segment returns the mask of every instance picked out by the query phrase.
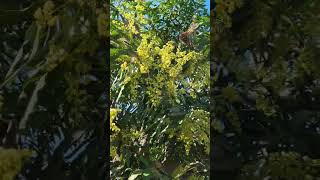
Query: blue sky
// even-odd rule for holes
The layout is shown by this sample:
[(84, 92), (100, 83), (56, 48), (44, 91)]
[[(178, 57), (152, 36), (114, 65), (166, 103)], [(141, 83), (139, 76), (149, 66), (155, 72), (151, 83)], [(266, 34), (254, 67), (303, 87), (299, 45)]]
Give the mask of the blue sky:
[(210, 0), (206, 0), (206, 4), (205, 2), (206, 6), (207, 10), (208, 9), (209, 12), (210, 10)]

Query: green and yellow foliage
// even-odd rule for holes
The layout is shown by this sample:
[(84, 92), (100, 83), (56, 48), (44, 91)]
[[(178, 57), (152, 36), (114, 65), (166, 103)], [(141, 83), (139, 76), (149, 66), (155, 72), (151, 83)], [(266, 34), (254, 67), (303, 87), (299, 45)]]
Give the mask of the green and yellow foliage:
[(210, 134), (214, 145), (212, 153), (214, 162), (213, 176), (218, 179), (272, 179), (318, 179), (319, 171), (318, 160), (302, 160), (306, 155), (315, 159), (320, 158), (318, 141), (319, 137), (319, 71), (320, 65), (318, 60), (319, 56), (319, 19), (320, 1), (274, 0), (267, 1), (259, 0), (216, 0), (211, 15), (213, 33), (211, 40), (212, 65), (211, 98), (212, 107), (211, 116), (213, 120), (212, 124), (214, 131)]
[[(116, 109), (118, 109), (116, 118), (112, 118), (112, 126), (111, 145), (110, 149), (112, 162), (111, 177), (133, 178), (153, 178), (168, 179), (175, 177), (172, 173), (174, 169), (181, 167), (189, 167), (191, 163), (200, 162), (180, 172), (181, 177), (193, 176), (208, 179), (210, 142), (208, 98), (210, 73), (208, 57), (209, 39), (209, 18), (204, 5), (204, 1), (199, 1), (195, 4), (188, 1), (178, 1), (174, 3), (167, 1), (118, 1), (114, 0), (111, 4), (111, 24), (110, 28), (111, 38), (111, 87), (112, 107), (109, 114), (114, 117)], [(198, 34), (194, 38), (195, 48), (187, 46), (178, 40), (178, 35), (189, 28), (192, 18), (199, 22)], [(194, 14), (187, 14), (193, 10)]]
[(6, 149), (0, 149), (0, 179), (3, 180), (11, 180), (15, 178), (18, 173), (20, 171), (23, 164), (27, 159), (31, 157), (33, 151), (27, 150)]
[(243, 168), (241, 178), (239, 179), (253, 180), (257, 180), (266, 178), (277, 179), (302, 179), (309, 180), (313, 179), (318, 178), (319, 173), (320, 161), (317, 159), (312, 159), (306, 156), (301, 156), (301, 154), (294, 152), (274, 152), (267, 157), (262, 159), (255, 163), (250, 163)]
[[(52, 178), (61, 179), (101, 179), (105, 170), (103, 152), (106, 147), (104, 129), (104, 123), (103, 116), (106, 110), (107, 102), (105, 95), (105, 73), (107, 65), (106, 58), (106, 43), (109, 36), (109, 19), (107, 1), (93, 0), (37, 0), (31, 1), (15, 1), (1, 2), (0, 19), (1, 42), (0, 67), (0, 114), (1, 140), (6, 139), (6, 145), (1, 142), (1, 146), (13, 148), (26, 147), (37, 152), (32, 162), (25, 164), (20, 172), (15, 168), (15, 173), (19, 172), (19, 177), (27, 179), (48, 179)], [(16, 165), (23, 165), (16, 159)], [(1, 163), (6, 163), (1, 158)], [(2, 170), (1, 175), (6, 175)]]

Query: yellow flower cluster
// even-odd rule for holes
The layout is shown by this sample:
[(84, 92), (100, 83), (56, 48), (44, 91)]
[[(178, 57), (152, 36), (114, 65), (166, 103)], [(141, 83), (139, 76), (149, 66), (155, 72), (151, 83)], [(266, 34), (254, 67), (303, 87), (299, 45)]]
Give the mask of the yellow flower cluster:
[(164, 84), (164, 77), (159, 74), (154, 78), (148, 78), (147, 81), (147, 93), (150, 99), (151, 106), (155, 107), (159, 105), (160, 101), (160, 98), (162, 94), (162, 88)]
[(137, 13), (137, 17), (136, 15), (137, 20), (136, 21), (140, 23), (138, 24), (146, 24), (148, 23), (146, 17), (145, 19), (143, 11), (145, 11), (145, 2), (144, 2), (141, 0), (135, 0), (136, 4), (134, 8), (135, 8), (135, 12)]
[(136, 3), (143, 3), (145, 1), (143, 0), (135, 0)]
[(51, 71), (55, 68), (63, 61), (66, 59), (67, 55), (66, 51), (62, 48), (57, 48), (59, 47), (52, 45), (54, 46), (50, 46), (49, 52), (47, 57), (46, 60), (45, 69), (47, 72)]
[(24, 161), (28, 160), (32, 155), (33, 153), (32, 151), (24, 149), (25, 150), (7, 149), (1, 149), (0, 152), (0, 179), (3, 180), (10, 180), (15, 179), (16, 176), (19, 172), (24, 163)]
[(145, 11), (145, 2), (141, 1), (135, 1), (135, 3), (125, 2), (121, 3), (119, 6), (118, 10), (123, 17), (125, 18), (126, 24), (124, 28), (120, 28), (128, 31), (128, 34), (132, 39), (133, 35), (139, 34), (140, 29), (139, 29), (138, 25), (148, 24), (147, 18), (145, 18), (143, 11)]
[(125, 27), (124, 23), (118, 20), (111, 20), (111, 26), (114, 26), (119, 28), (120, 29), (125, 29)]
[(144, 37), (141, 42), (138, 48), (137, 49), (137, 54), (139, 58), (139, 65), (140, 71), (142, 74), (150, 72), (149, 71), (149, 66), (152, 64), (153, 58), (151, 55), (151, 52), (150, 52), (153, 45), (153, 43), (148, 43), (148, 37)]
[(141, 5), (139, 4), (135, 7), (136, 9), (136, 11), (144, 11), (145, 8)]
[(136, 140), (137, 139), (141, 136), (142, 132), (134, 129), (130, 129), (130, 132), (132, 140)]
[(143, 64), (140, 64), (140, 72), (143, 74), (150, 72), (149, 71), (148, 67)]
[(117, 150), (115, 146), (110, 146), (110, 155), (113, 159), (114, 158), (119, 154), (117, 154)]
[(230, 17), (233, 12), (242, 5), (243, 1), (241, 0), (217, 0), (216, 3), (215, 12), (216, 10), (217, 18), (221, 21), (219, 22), (223, 22), (227, 28), (231, 27), (231, 17)]
[(114, 122), (114, 120), (116, 117), (119, 111), (119, 109), (111, 108), (110, 111), (110, 130), (114, 131), (115, 132), (119, 132), (120, 130), (116, 125)]
[(193, 140), (191, 139), (193, 139), (191, 135), (190, 137), (190, 134), (184, 134), (186, 133), (182, 134), (178, 137), (179, 138), (177, 139), (181, 141), (185, 143), (184, 144), (185, 150), (187, 155), (189, 155), (190, 149), (191, 149), (191, 145)]
[(131, 77), (127, 77), (129, 76), (125, 77), (124, 82), (124, 84), (127, 84), (129, 81), (130, 83)]
[(210, 137), (207, 136), (210, 134), (210, 127), (207, 125), (210, 123), (209, 116), (209, 112), (200, 109), (198, 110), (192, 110), (192, 112), (187, 115), (181, 124), (178, 140), (182, 141), (184, 143), (186, 154), (188, 155), (193, 144), (197, 143), (203, 145), (207, 154), (209, 154), (210, 150)]
[(139, 57), (139, 58), (146, 59), (150, 57), (150, 45), (148, 43), (148, 37), (143, 37), (139, 46), (137, 49), (137, 53)]
[(130, 33), (134, 34), (138, 34), (138, 30), (136, 29), (135, 22), (135, 18), (134, 14), (127, 13), (123, 13), (124, 18), (128, 21), (127, 28), (130, 32)]
[[(181, 57), (176, 59), (177, 62), (178, 63), (171, 68), (170, 68), (169, 72), (169, 76), (173, 78), (176, 78), (181, 72), (183, 68), (183, 64), (184, 66), (188, 61), (193, 60), (194, 60), (194, 62), (198, 60), (200, 56), (200, 54), (193, 51), (189, 52), (189, 53), (185, 54), (186, 52), (180, 52), (179, 49), (177, 53), (180, 55), (180, 56)], [(184, 53), (185, 55), (183, 55)]]
[[(182, 51), (174, 46), (174, 42), (170, 41), (163, 45), (162, 48), (159, 47), (160, 41), (150, 34), (141, 34), (141, 41), (137, 49), (136, 54), (131, 57), (127, 55), (120, 56), (117, 60), (120, 64), (122, 71), (126, 70), (125, 79), (124, 84), (129, 84), (124, 88), (128, 88), (131, 93), (130, 95), (130, 99), (135, 99), (132, 97), (137, 97), (137, 93), (140, 85), (146, 86), (146, 94), (148, 95), (149, 103), (152, 107), (157, 107), (161, 102), (163, 95), (165, 94), (169, 95), (173, 103), (177, 102), (177, 83), (181, 83), (184, 79), (185, 76), (178, 76), (183, 74), (184, 66), (187, 62), (194, 64), (201, 58), (201, 54), (193, 51), (190, 52)], [(202, 87), (195, 86), (194, 88), (190, 87), (190, 95), (196, 98), (196, 90)], [(130, 68), (128, 67), (128, 63), (130, 63)], [(190, 84), (186, 84), (186, 86), (190, 86)]]
[(54, 25), (57, 18), (58, 17), (53, 15), (55, 7), (54, 3), (53, 2), (49, 0), (44, 5), (42, 9), (41, 7), (36, 10), (34, 14), (34, 18), (35, 18), (38, 25), (44, 26), (49, 25), (47, 26), (52, 26)]
[(125, 62), (121, 64), (121, 68), (123, 71), (127, 69), (128, 65), (127, 66), (127, 62)]
[(200, 54), (193, 51), (190, 52), (186, 54), (185, 53), (182, 52), (182, 54), (184, 54), (186, 55), (184, 55), (180, 58), (177, 60), (177, 65), (180, 66), (184, 65), (185, 63), (191, 60), (196, 60), (194, 61), (198, 60), (198, 59), (200, 55)]
[(176, 58), (175, 57), (175, 54), (173, 53), (174, 47), (173, 43), (174, 43), (173, 41), (169, 41), (168, 43), (167, 41), (167, 44), (163, 46), (163, 47), (159, 52), (159, 53), (161, 57), (161, 62), (160, 66), (164, 69), (170, 68), (169, 67), (171, 64), (172, 59)]

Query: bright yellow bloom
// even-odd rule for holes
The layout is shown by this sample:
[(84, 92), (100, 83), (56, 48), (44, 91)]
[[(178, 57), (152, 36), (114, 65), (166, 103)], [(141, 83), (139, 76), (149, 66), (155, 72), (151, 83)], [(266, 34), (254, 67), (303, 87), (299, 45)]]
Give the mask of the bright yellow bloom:
[(119, 109), (111, 108), (110, 111), (110, 130), (114, 131), (115, 132), (119, 132), (120, 130), (116, 125), (114, 122), (115, 116), (116, 118), (118, 111), (119, 113)]
[(121, 64), (121, 68), (122, 70), (126, 70), (127, 68), (127, 62), (125, 62)]

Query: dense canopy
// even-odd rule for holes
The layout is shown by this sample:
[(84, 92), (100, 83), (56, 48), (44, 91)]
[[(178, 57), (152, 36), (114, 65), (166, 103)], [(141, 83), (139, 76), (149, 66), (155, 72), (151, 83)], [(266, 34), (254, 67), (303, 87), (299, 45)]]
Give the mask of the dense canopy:
[(212, 63), (211, 99), (212, 105), (211, 117), (215, 130), (210, 134), (213, 142), (211, 161), (214, 167), (212, 175), (219, 179), (314, 179), (319, 178), (319, 135), (320, 129), (319, 125), (320, 99), (319, 68), (320, 28), (319, 19), (320, 1), (278, 0), (265, 1), (261, 0), (216, 0), (212, 14), (212, 36), (211, 43)]
[(111, 178), (121, 177), (125, 179), (129, 177), (162, 179), (183, 178), (187, 177), (197, 179), (208, 178), (209, 172), (210, 133), (209, 118), (209, 81), (210, 75), (209, 70), (209, 17), (204, 1), (144, 1), (140, 0), (132, 1), (120, 1), (116, 0), (111, 2), (111, 25), (110, 29), (111, 37), (111, 98), (112, 102), (111, 117), (111, 163)]
[[(52, 0), (16, 1), (1, 1), (0, 20), (1, 41), (0, 64), (0, 107), (1, 146), (7, 149), (0, 150), (0, 179), (12, 179), (18, 173), (18, 178), (37, 179), (102, 179), (106, 178), (105, 153), (106, 143), (105, 139), (103, 118), (107, 103), (105, 91), (106, 84), (105, 80), (107, 29), (108, 19), (106, 2), (95, 0), (80, 1), (76, 0)], [(23, 149), (30, 149), (26, 153)], [(27, 160), (22, 164), (22, 159)]]
[(98, 0), (10, 0), (0, 1), (0, 180), (19, 179), (106, 179), (175, 179), (230, 179), (257, 180), (266, 179), (311, 180), (320, 178), (320, 146), (318, 142), (320, 134), (320, 57), (320, 0), (212, 0), (210, 17), (204, 0), (112, 0), (108, 1)]

